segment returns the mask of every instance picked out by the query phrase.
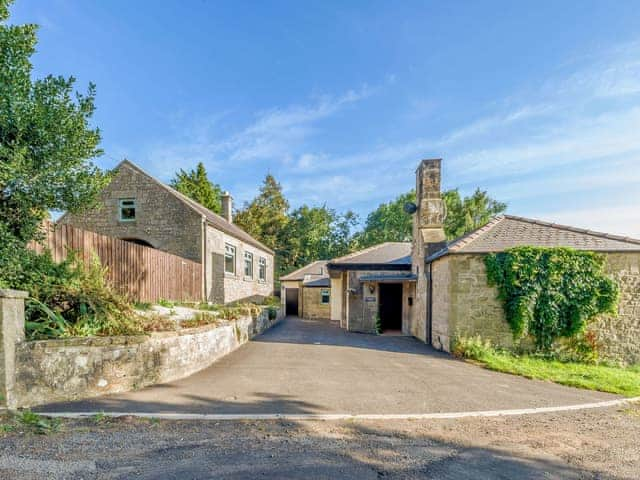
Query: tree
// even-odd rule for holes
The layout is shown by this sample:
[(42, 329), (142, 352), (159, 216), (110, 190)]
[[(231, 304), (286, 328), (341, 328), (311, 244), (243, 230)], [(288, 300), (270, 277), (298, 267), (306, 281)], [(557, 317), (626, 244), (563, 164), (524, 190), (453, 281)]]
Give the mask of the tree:
[(471, 196), (461, 199), (458, 189), (447, 190), (443, 195), (447, 211), (447, 215), (445, 221), (445, 231), (448, 239), (453, 239), (470, 232), (487, 224), (493, 216), (503, 213), (507, 207), (506, 203), (499, 202), (488, 196), (487, 192), (477, 188)]
[(204, 164), (200, 161), (195, 170), (187, 171), (180, 169), (170, 183), (172, 187), (188, 197), (194, 200), (215, 213), (221, 213), (221, 197), (222, 191), (219, 185), (214, 183), (209, 180)]
[(390, 202), (379, 205), (377, 209), (370, 213), (367, 217), (364, 229), (357, 237), (357, 242), (360, 247), (366, 247), (389, 241), (411, 241), (413, 220), (411, 215), (407, 214), (404, 210), (404, 205), (409, 202), (416, 202), (415, 190), (412, 190), (408, 192), (400, 195)]
[(91, 83), (86, 94), (74, 92), (75, 78), (50, 75), (42, 79), (32, 79), (30, 58), (34, 52), (37, 41), (35, 25), (7, 25), (9, 0), (0, 0), (0, 284), (11, 286), (19, 269), (19, 259), (26, 254), (26, 244), (38, 236), (39, 226), (50, 210), (76, 211), (93, 205), (99, 193), (109, 180), (109, 176), (98, 169), (90, 160), (103, 152), (98, 147), (100, 140), (100, 131), (89, 124), (94, 111), (95, 86)]
[[(458, 189), (452, 189), (443, 192), (442, 197), (446, 207), (447, 215), (444, 222), (444, 230), (448, 239), (454, 239), (484, 225), (494, 216), (506, 210), (506, 204), (497, 201), (488, 196), (487, 192), (477, 189), (470, 197), (461, 198)], [(412, 216), (404, 212), (404, 205), (409, 202), (416, 202), (415, 191), (412, 190), (404, 194), (400, 195), (390, 202), (381, 204), (378, 208), (368, 215), (363, 231), (357, 235), (357, 242), (360, 247), (365, 247), (388, 241), (410, 241), (412, 237), (413, 220)]]
[(281, 243), (288, 220), (289, 204), (282, 192), (282, 187), (271, 174), (267, 174), (258, 194), (250, 203), (246, 203), (243, 208), (236, 212), (234, 222), (250, 234), (260, 240), (269, 247), (277, 251), (283, 247)]
[(319, 207), (311, 207), (304, 205), (290, 213), (285, 237), (286, 241), (282, 266), (284, 271), (290, 271), (303, 266), (313, 261), (321, 259), (329, 259), (344, 255), (352, 249), (352, 232), (357, 222), (357, 217), (353, 212), (349, 211), (343, 215), (338, 214), (325, 206)]

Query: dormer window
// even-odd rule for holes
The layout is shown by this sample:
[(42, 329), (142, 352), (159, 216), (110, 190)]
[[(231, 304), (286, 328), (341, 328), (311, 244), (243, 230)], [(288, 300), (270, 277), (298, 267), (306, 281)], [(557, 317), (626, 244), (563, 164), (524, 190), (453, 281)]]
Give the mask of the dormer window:
[(128, 198), (124, 199), (119, 199), (119, 221), (123, 222), (132, 221), (136, 221), (136, 200), (132, 198)]

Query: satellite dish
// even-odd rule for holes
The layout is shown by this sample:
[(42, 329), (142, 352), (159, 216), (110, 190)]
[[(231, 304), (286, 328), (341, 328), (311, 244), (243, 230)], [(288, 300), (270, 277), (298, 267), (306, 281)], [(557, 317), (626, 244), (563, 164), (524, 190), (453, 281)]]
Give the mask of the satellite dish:
[(408, 202), (404, 204), (404, 211), (408, 214), (414, 214), (417, 210), (417, 206), (415, 203), (411, 202)]

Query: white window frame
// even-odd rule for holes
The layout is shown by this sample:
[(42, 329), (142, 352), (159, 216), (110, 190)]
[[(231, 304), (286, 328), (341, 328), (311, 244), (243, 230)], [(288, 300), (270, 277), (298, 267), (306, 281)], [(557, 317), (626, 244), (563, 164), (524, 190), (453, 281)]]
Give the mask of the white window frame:
[[(254, 258), (253, 253), (245, 251), (243, 259), (244, 257), (243, 269), (244, 277), (247, 278), (253, 279), (254, 273)], [(248, 275), (247, 273), (247, 266), (250, 265), (250, 271)]]
[[(225, 274), (235, 275), (236, 271), (236, 253), (237, 251), (235, 246), (227, 243), (225, 243), (224, 266)], [(231, 271), (227, 270), (227, 259), (230, 255), (232, 259), (233, 270)]]
[(263, 282), (266, 282), (267, 276), (267, 261), (265, 257), (259, 257), (258, 264), (258, 279)]
[[(330, 304), (331, 296), (331, 290), (328, 288), (322, 288), (320, 291), (320, 302), (322, 305), (326, 305)], [(325, 297), (325, 293), (327, 296), (327, 301), (324, 301)]]
[[(136, 198), (120, 198), (118, 202), (118, 217), (120, 222), (131, 222), (136, 220), (137, 209)], [(124, 208), (129, 209), (133, 209), (133, 218), (124, 218), (122, 214)]]

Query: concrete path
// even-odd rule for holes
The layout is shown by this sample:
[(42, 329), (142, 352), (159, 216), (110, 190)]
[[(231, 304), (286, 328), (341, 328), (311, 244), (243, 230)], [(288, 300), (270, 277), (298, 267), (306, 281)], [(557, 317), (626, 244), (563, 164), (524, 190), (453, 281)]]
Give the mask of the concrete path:
[(413, 338), (366, 335), (346, 332), (328, 322), (304, 320), (289, 317), (268, 331), (203, 371), (182, 380), (127, 393), (106, 396), (84, 401), (47, 405), (37, 410), (49, 412), (133, 412), (158, 413), (248, 414), (409, 414), (520, 409), (573, 405), (619, 399), (614, 395), (576, 389), (489, 371), (440, 353)]

